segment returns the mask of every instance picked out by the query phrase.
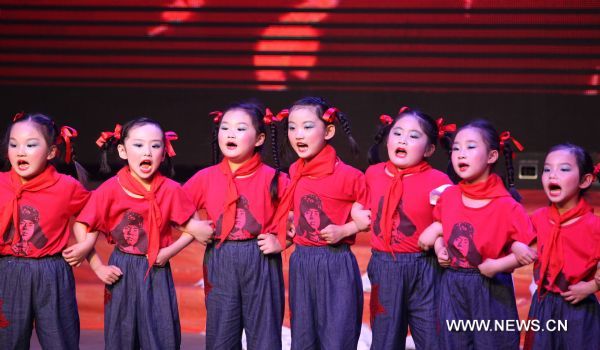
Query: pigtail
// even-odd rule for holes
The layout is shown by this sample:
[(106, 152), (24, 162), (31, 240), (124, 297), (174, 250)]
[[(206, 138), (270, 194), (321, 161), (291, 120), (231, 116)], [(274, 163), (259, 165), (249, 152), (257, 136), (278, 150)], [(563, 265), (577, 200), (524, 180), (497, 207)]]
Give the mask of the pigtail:
[(219, 111), (213, 111), (208, 114), (212, 119), (213, 124), (212, 131), (211, 149), (212, 151), (212, 164), (215, 165), (219, 163), (220, 159), (220, 152), (218, 142), (218, 133), (221, 120), (223, 116), (223, 112)]
[(514, 153), (511, 146), (508, 144), (504, 144), (502, 150), (505, 160), (506, 175), (506, 179), (508, 190), (511, 195), (517, 202), (521, 202), (522, 198), (518, 192), (515, 186), (515, 178), (513, 161), (513, 157)]
[(281, 172), (280, 168), (280, 164), (278, 144), (278, 135), (276, 121), (273, 117), (270, 126), (271, 146), (272, 156), (276, 171), (274, 176), (270, 184), (269, 190), (272, 203), (274, 204), (278, 203), (279, 198), (278, 183), (279, 177)]
[(439, 144), (446, 154), (448, 158), (446, 170), (446, 173), (450, 179), (454, 184), (458, 183), (461, 179), (456, 172), (453, 167), (451, 158), (452, 154), (452, 146), (454, 137), (457, 129), (456, 124), (443, 124), (443, 118), (438, 118), (436, 121), (437, 126), (438, 140)]
[(379, 129), (377, 133), (374, 138), (374, 142), (371, 146), (368, 151), (368, 161), (369, 165), (377, 164), (381, 162), (381, 160), (379, 152), (379, 148), (385, 138), (385, 136), (389, 134), (391, 127), (393, 121), (391, 117), (387, 115), (383, 115), (379, 118), (383, 125)]
[(345, 114), (340, 111), (337, 111), (336, 115), (346, 135), (350, 145), (351, 151), (354, 156), (358, 156), (359, 152), (359, 146), (358, 144), (352, 135), (349, 121)]
[(108, 161), (108, 152), (115, 148), (121, 138), (122, 128), (121, 124), (116, 124), (114, 131), (106, 131), (101, 133), (99, 137), (96, 141), (96, 145), (100, 148), (100, 165), (99, 170), (101, 174), (105, 175), (110, 174), (112, 170)]

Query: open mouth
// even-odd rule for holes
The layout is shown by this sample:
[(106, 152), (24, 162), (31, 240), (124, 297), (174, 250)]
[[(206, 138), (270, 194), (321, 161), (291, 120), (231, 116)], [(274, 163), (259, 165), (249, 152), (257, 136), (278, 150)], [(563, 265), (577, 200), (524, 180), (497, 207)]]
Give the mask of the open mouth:
[(402, 158), (406, 157), (407, 153), (405, 149), (403, 148), (397, 148), (395, 151), (396, 158), (397, 157)]
[(468, 169), (469, 165), (466, 163), (461, 162), (461, 163), (458, 164), (459, 171), (462, 172), (466, 171)]
[(552, 196), (557, 196), (561, 194), (561, 186), (555, 183), (551, 183), (548, 187), (549, 194)]
[(17, 162), (17, 166), (19, 170), (27, 170), (29, 167), (29, 162), (28, 162), (24, 160), (18, 160)]
[(304, 143), (298, 143), (296, 144), (299, 152), (304, 152), (308, 150), (308, 145)]
[(140, 170), (145, 173), (150, 173), (150, 172), (152, 168), (152, 162), (149, 160), (143, 160), (140, 164)]
[(227, 142), (226, 144), (226, 148), (229, 150), (233, 150), (237, 148), (237, 144), (233, 142)]

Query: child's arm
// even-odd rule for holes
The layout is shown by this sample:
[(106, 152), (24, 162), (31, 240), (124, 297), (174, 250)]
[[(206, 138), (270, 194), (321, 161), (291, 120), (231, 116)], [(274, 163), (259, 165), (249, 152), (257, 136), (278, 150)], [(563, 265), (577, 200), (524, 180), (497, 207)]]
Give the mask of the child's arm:
[[(564, 299), (564, 300), (573, 304), (577, 304), (588, 296), (598, 291), (599, 287), (595, 279), (585, 282), (581, 281), (568, 287), (568, 291), (560, 293), (561, 295)], [(596, 272), (596, 276), (598, 275)]]
[(98, 234), (97, 232), (87, 232), (87, 226), (84, 224), (76, 221), (73, 226), (73, 233), (76, 239), (77, 243), (63, 250), (62, 254), (64, 259), (72, 266), (76, 267), (80, 266), (83, 261), (90, 253), (96, 242)]
[(477, 267), (483, 275), (490, 278), (494, 277), (497, 273), (502, 272), (511, 272), (515, 269), (521, 266), (514, 253), (508, 255), (501, 258), (495, 259), (487, 259)]
[(448, 252), (446, 248), (442, 237), (438, 237), (434, 243), (434, 250), (438, 258), (438, 262), (441, 266), (445, 268), (450, 266), (450, 260)]
[(537, 259), (537, 254), (536, 250), (519, 241), (514, 241), (510, 249), (517, 259), (517, 260), (522, 266), (530, 264)]
[(154, 264), (156, 266), (164, 266), (171, 258), (177, 254), (187, 246), (194, 240), (194, 236), (184, 231), (179, 238), (175, 242), (168, 246), (160, 249), (157, 256), (156, 260)]
[(441, 222), (436, 221), (426, 228), (421, 234), (419, 238), (418, 243), (421, 248), (426, 251), (430, 249), (435, 243), (437, 239), (443, 235), (443, 228)]
[(365, 207), (361, 203), (355, 202), (352, 207), (351, 214), (352, 219), (356, 224), (360, 231), (364, 231), (368, 230), (371, 224), (371, 211), (363, 208)]
[(195, 213), (193, 217), (188, 220), (184, 225), (176, 227), (179, 231), (184, 232), (191, 236), (202, 244), (205, 245), (211, 240), (214, 233), (213, 222), (210, 220), (200, 220), (200, 217), (198, 213)]
[(104, 265), (100, 257), (94, 249), (92, 249), (87, 258), (90, 266), (100, 280), (104, 283), (110, 285), (118, 281), (123, 274), (119, 267), (112, 265)]

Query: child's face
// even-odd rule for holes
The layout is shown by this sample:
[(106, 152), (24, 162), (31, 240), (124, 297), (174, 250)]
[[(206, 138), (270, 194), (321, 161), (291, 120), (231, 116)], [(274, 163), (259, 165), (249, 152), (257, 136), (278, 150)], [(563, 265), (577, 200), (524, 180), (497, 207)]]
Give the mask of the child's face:
[(254, 153), (254, 149), (264, 143), (265, 139), (265, 133), (259, 133), (253, 126), (251, 117), (244, 111), (240, 109), (234, 109), (225, 113), (221, 122), (218, 133), (218, 141), (219, 147), (224, 156), (234, 163), (241, 163), (251, 158)]
[(491, 165), (498, 159), (498, 150), (489, 150), (483, 139), (479, 130), (475, 128), (467, 128), (462, 130), (456, 135), (452, 148), (451, 158), (454, 170), (460, 177), (468, 182), (473, 183), (485, 181), (489, 175)]
[(387, 144), (387, 148), (389, 159), (396, 167), (401, 169), (410, 167), (415, 165), (422, 161), (424, 157), (429, 157), (436, 148), (429, 143), (428, 139), (421, 127), (418, 119), (412, 116), (405, 116), (400, 119), (393, 125), (388, 137)]
[(55, 157), (56, 153), (56, 147), (48, 145), (42, 134), (33, 122), (27, 121), (14, 124), (11, 130), (8, 145), (8, 156), (11, 166), (24, 182), (31, 180), (44, 171), (49, 160)]
[(153, 124), (145, 124), (131, 128), (123, 144), (118, 145), (119, 156), (127, 161), (131, 171), (132, 176), (144, 184), (150, 184), (154, 175), (159, 168), (165, 156), (165, 147), (163, 141), (163, 133), (161, 129)]
[(288, 136), (289, 141), (292, 147), (299, 157), (303, 159), (309, 160), (316, 156), (326, 145), (329, 140), (335, 135), (335, 126), (332, 124), (326, 126), (324, 122), (316, 115), (314, 107), (305, 106), (301, 106), (291, 110), (289, 115)]
[(567, 150), (557, 150), (548, 154), (545, 160), (542, 176), (542, 182), (545, 193), (551, 202), (561, 206), (570, 208), (575, 206), (579, 197), (579, 190), (590, 186), (589, 176), (580, 181), (580, 175), (575, 156)]

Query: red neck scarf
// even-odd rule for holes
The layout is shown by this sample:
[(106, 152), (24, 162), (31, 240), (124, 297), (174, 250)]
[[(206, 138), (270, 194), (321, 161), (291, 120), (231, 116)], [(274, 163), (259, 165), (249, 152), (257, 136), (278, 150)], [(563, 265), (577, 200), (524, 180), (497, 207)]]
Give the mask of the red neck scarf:
[(279, 241), (283, 249), (285, 250), (287, 229), (288, 214), (293, 204), (293, 200), (296, 186), (301, 178), (309, 176), (314, 177), (322, 177), (333, 174), (337, 160), (337, 155), (335, 150), (331, 145), (326, 145), (324, 149), (320, 152), (312, 159), (308, 161), (303, 159), (299, 159), (291, 166), (296, 168), (291, 180), (290, 184), (287, 188), (281, 199), (274, 217), (274, 222), (278, 222), (278, 230), (277, 232)]
[(488, 176), (486, 181), (474, 184), (469, 184), (463, 180), (459, 182), (459, 186), (463, 194), (470, 198), (478, 200), (485, 199), (491, 199), (503, 197), (510, 196), (510, 194), (506, 189), (502, 180), (498, 175), (493, 173)]
[(561, 225), (564, 223), (593, 211), (592, 207), (582, 198), (575, 207), (560, 215), (558, 209), (554, 203), (548, 209), (549, 218), (553, 224), (552, 230), (544, 246), (541, 259), (540, 275), (538, 282), (538, 295), (541, 295), (545, 276), (548, 276), (548, 286), (553, 284), (564, 265), (564, 257), (562, 243), (560, 236)]
[(392, 221), (393, 215), (403, 195), (403, 179), (405, 175), (420, 173), (432, 168), (425, 160), (413, 166), (400, 170), (390, 161), (388, 161), (385, 166), (386, 170), (393, 175), (392, 181), (387, 193), (385, 194), (384, 199), (381, 216), (381, 228), (386, 246), (391, 250)]
[(10, 185), (12, 188), (14, 194), (12, 198), (7, 204), (4, 211), (1, 215), (0, 220), (0, 232), (2, 233), (6, 232), (11, 220), (12, 219), (15, 230), (12, 243), (15, 244), (20, 241), (19, 216), (19, 207), (18, 202), (23, 192), (37, 192), (52, 186), (57, 183), (60, 178), (60, 174), (55, 169), (52, 165), (48, 165), (45, 170), (34, 178), (25, 183), (21, 183), (21, 177), (12, 168), (10, 171)]
[(237, 206), (236, 204), (239, 197), (234, 179), (239, 176), (246, 176), (255, 173), (262, 164), (261, 158), (259, 154), (255, 153), (250, 159), (234, 172), (232, 174), (229, 162), (225, 157), (219, 165), (219, 168), (227, 178), (227, 188), (224, 206), (221, 234), (221, 241), (218, 246), (219, 247), (225, 240), (234, 226)]
[(149, 207), (149, 221), (148, 250), (148, 269), (146, 273), (146, 277), (156, 260), (160, 246), (160, 228), (162, 224), (162, 219), (160, 209), (156, 199), (156, 193), (165, 181), (165, 177), (158, 172), (154, 175), (150, 185), (150, 190), (148, 190), (136, 179), (131, 175), (129, 166), (124, 166), (117, 174), (118, 180), (121, 186), (129, 192), (136, 195), (141, 196), (148, 201)]

